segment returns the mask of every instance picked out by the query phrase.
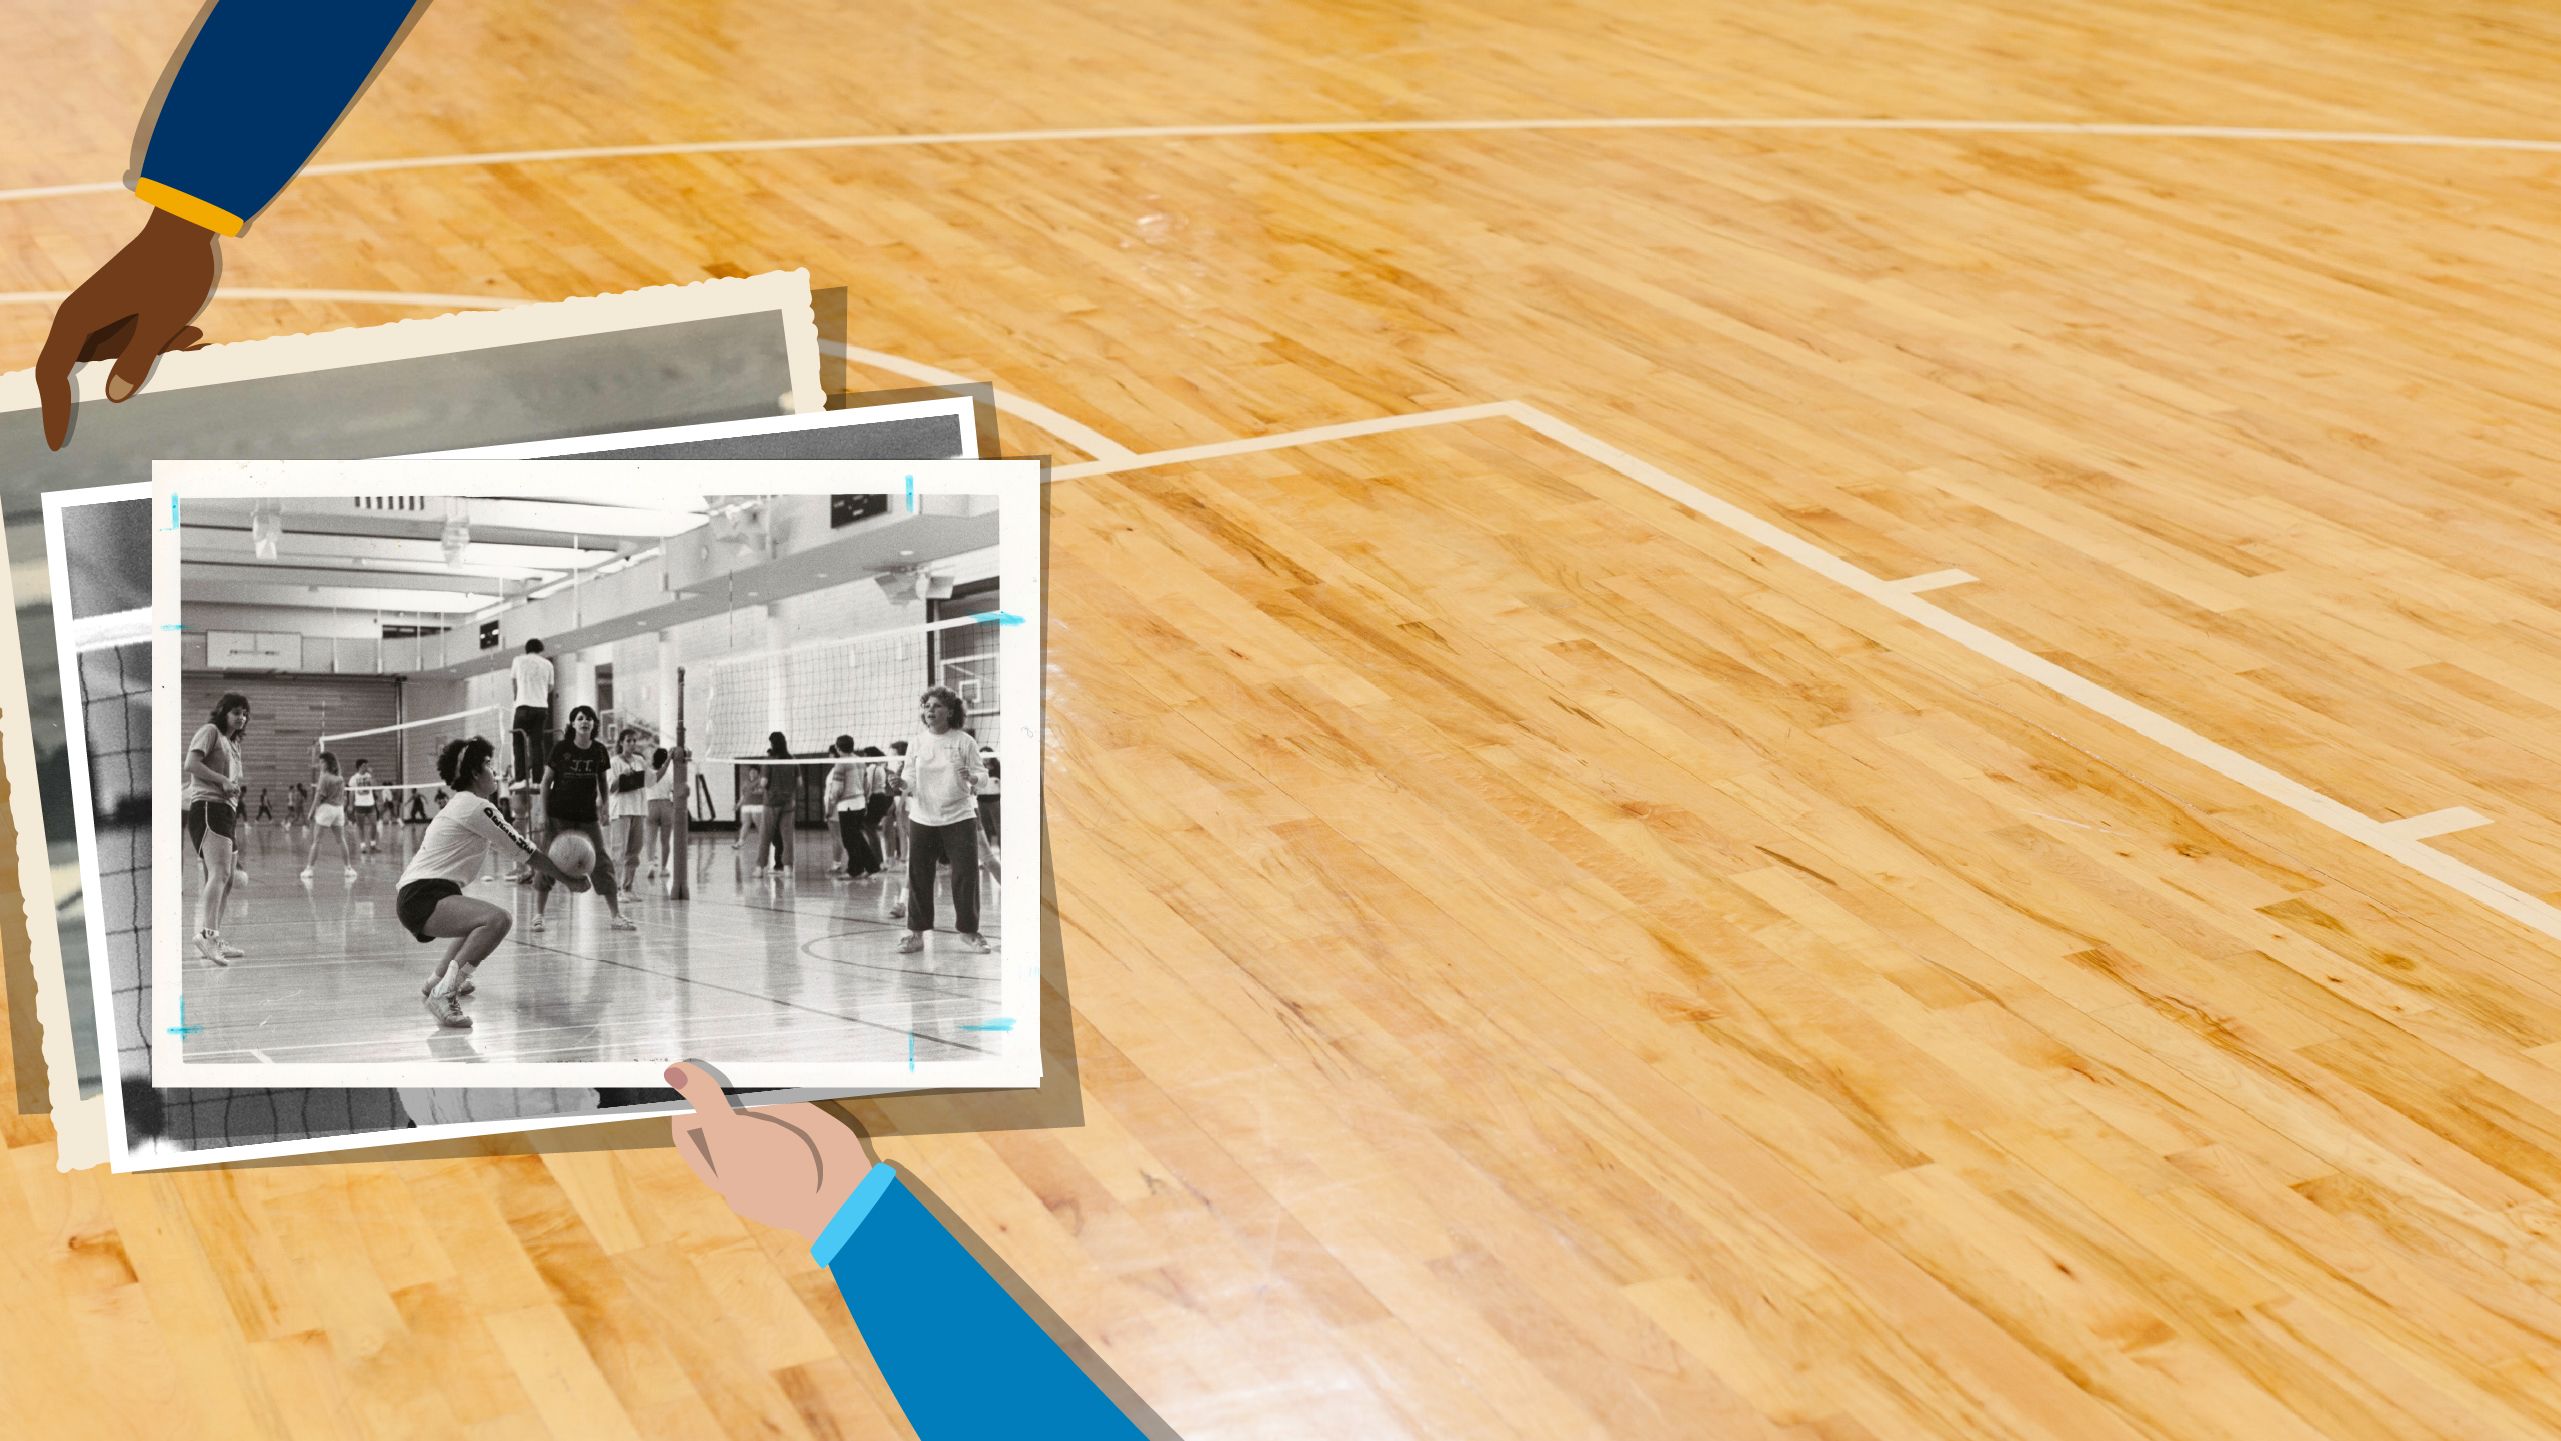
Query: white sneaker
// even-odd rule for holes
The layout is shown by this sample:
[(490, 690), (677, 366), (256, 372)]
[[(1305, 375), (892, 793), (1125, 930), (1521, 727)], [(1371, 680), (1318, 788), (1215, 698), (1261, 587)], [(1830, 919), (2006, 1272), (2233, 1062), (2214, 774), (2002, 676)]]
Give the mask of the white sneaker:
[(359, 874), (358, 868), (352, 866), (347, 866), (344, 871), (344, 876), (348, 879), (355, 879)]
[(983, 954), (992, 952), (993, 947), (982, 935), (975, 933), (964, 933), (960, 938), (964, 947), (974, 952)]
[(917, 932), (908, 932), (897, 945), (897, 952), (904, 954), (911, 954), (921, 952), (923, 948), (923, 937)]
[(311, 868), (307, 867), (299, 871), (299, 878), (303, 881), (308, 882), (312, 880), (314, 873)]
[(637, 923), (625, 916), (614, 916), (611, 923), (613, 929), (628, 931), (634, 931), (638, 929)]
[(228, 964), (217, 934), (211, 930), (199, 929), (195, 939), (196, 952), (200, 957), (215, 965)]
[(450, 1028), (471, 1028), (474, 1022), (462, 1012), (458, 998), (452, 995), (440, 996), (430, 994), (423, 998), (427, 1010), (441, 1025)]
[(546, 927), (546, 922), (544, 917), (538, 914), (530, 922), (529, 931), (538, 933), (544, 931)]
[(240, 948), (231, 944), (216, 932), (215, 939), (216, 946), (225, 960), (241, 959), (246, 953)]

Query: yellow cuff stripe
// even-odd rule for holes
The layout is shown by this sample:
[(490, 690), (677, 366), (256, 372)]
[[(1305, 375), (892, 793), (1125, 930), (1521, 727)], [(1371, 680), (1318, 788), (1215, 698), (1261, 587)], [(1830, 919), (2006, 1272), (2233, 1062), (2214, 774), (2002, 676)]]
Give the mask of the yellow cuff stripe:
[(137, 196), (157, 208), (221, 235), (238, 237), (245, 227), (245, 219), (187, 193), (143, 177), (136, 184)]

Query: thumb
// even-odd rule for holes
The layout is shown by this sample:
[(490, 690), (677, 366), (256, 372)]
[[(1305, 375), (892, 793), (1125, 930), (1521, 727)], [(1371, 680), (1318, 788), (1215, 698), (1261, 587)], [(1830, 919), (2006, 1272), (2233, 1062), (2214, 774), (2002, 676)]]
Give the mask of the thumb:
[(730, 1120), (740, 1113), (723, 1090), (720, 1079), (703, 1063), (690, 1061), (670, 1066), (665, 1073), (665, 1080), (693, 1105), (696, 1116), (715, 1124)]
[(175, 342), (181, 326), (138, 326), (113, 366), (106, 389), (107, 398), (112, 402), (120, 402), (128, 398), (143, 385), (161, 352)]

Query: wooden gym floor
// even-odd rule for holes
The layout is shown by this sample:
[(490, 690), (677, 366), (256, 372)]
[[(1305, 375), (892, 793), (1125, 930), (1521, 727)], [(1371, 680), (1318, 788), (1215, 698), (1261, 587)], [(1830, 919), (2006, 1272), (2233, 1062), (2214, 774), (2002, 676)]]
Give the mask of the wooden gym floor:
[[(857, 1106), (902, 1161), (1187, 1437), (2481, 1438), (2561, 1436), (2560, 594), (2549, 487), (2561, 329), (2545, 238), (2561, 229), (2561, 18), (2521, 7), (2110, 4), (1104, 5), (509, 7), (445, 0), (306, 177), (229, 257), (217, 339), (378, 322), (471, 300), (539, 299), (798, 264), (846, 288), (855, 384), (900, 384), (920, 364), (996, 383), (1008, 449), (1059, 455), (1051, 534), (1048, 840), (1078, 1103), (1065, 1127), (948, 1099)], [(3, 1107), (1, 1388), (25, 1434), (897, 1435), (858, 1338), (795, 1240), (736, 1221), (641, 1124), (570, 1139), (147, 1177), (55, 1174), (45, 1121)], [(18, 56), (0, 198), (0, 288), (60, 292), (137, 225), (129, 197), (25, 190), (111, 180), (186, 3), (70, 8), (7, 1)], [(32, 359), (48, 309), (0, 303), (0, 352)], [(382, 168), (373, 161), (602, 146), (659, 150)], [(1025, 136), (1033, 129), (1266, 125), (1314, 132)], [(902, 135), (942, 141), (666, 151), (671, 144)], [(1616, 116), (1806, 124), (1499, 125)]]

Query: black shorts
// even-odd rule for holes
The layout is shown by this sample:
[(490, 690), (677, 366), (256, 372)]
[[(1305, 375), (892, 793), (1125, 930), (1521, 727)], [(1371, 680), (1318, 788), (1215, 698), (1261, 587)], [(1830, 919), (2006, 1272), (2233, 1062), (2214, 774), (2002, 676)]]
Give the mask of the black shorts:
[(190, 804), (186, 813), (187, 834), (194, 851), (201, 857), (204, 836), (209, 832), (230, 841), (234, 838), (236, 809), (229, 801), (199, 800)]
[(411, 882), (402, 886), (396, 896), (396, 915), (400, 923), (422, 944), (437, 939), (426, 932), (425, 926), (443, 899), (462, 894), (463, 886), (450, 880), (429, 878)]

